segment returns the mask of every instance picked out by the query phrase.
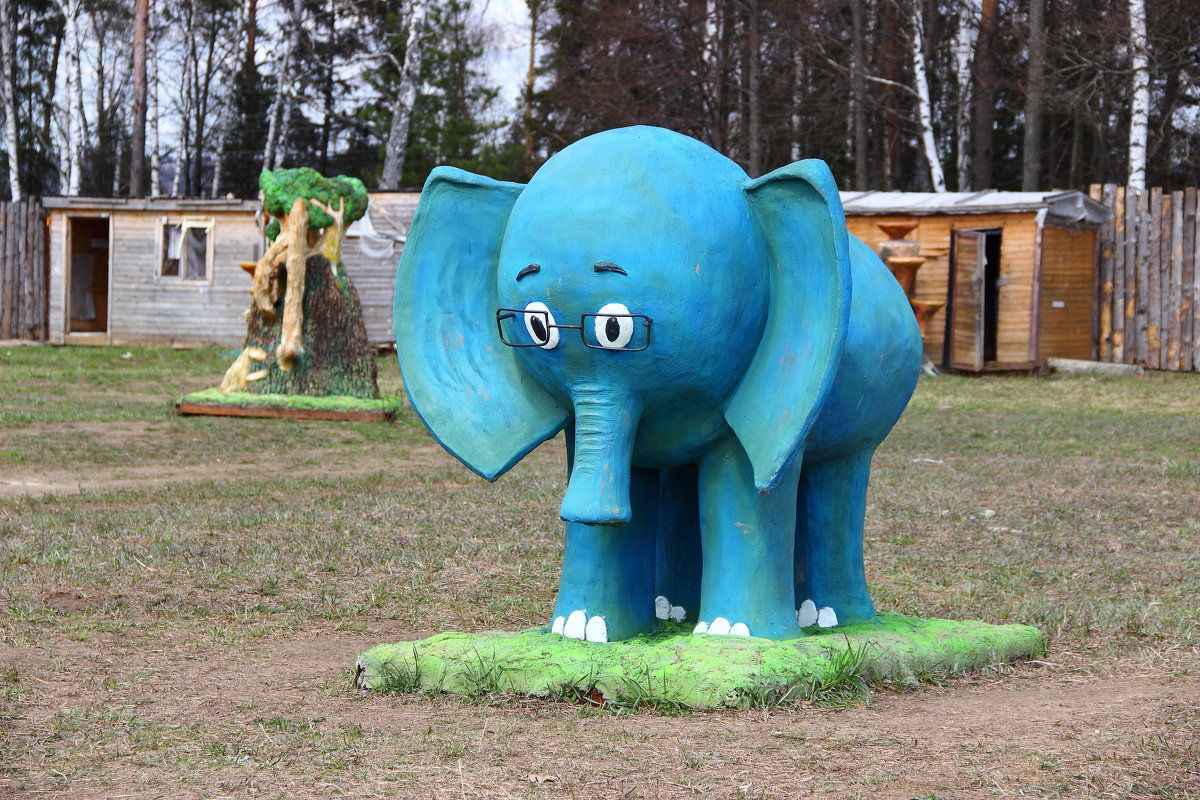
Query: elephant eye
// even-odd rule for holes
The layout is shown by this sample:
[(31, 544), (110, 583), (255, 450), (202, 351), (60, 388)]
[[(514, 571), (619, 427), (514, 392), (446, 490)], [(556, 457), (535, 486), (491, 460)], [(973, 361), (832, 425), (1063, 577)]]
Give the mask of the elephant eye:
[(533, 341), (543, 349), (550, 350), (558, 346), (560, 337), (556, 321), (548, 308), (543, 302), (533, 301), (526, 305), (523, 316), (526, 328)]
[(605, 349), (622, 349), (628, 346), (634, 333), (634, 321), (627, 307), (620, 303), (609, 303), (600, 308), (594, 318), (594, 334), (597, 342)]

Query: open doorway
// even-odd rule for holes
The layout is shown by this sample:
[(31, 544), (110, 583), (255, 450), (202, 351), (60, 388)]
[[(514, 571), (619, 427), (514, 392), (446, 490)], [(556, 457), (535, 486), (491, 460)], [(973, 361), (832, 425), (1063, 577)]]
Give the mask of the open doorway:
[(946, 339), (944, 365), (954, 369), (982, 371), (986, 363), (997, 361), (1000, 288), (1003, 284), (1000, 259), (1001, 247), (1001, 231), (997, 229), (957, 230), (953, 232), (949, 294), (950, 335)]
[(105, 333), (108, 329), (109, 297), (109, 256), (110, 252), (109, 219), (98, 217), (68, 217), (70, 251), (68, 255), (69, 278), (68, 333)]

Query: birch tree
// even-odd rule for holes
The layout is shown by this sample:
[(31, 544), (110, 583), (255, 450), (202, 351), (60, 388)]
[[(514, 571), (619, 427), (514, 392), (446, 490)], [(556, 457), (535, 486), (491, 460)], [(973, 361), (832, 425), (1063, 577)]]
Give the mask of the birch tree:
[(8, 163), (10, 198), (15, 202), (22, 199), (20, 180), (16, 91), (14, 78), (15, 70), (15, 57), (13, 28), (15, 20), (12, 10), (13, 0), (0, 0), (0, 65), (4, 74), (0, 77), (0, 92), (3, 96), (5, 123), (5, 140)]
[(62, 62), (66, 72), (65, 89), (67, 110), (66, 114), (67, 122), (65, 134), (68, 166), (66, 170), (66, 194), (72, 196), (79, 195), (82, 175), (82, 160), (84, 129), (82, 75), (80, 61), (81, 38), (79, 24), (81, 13), (81, 0), (57, 0), (59, 8), (65, 19), (66, 58)]
[(1131, 56), (1132, 78), (1127, 184), (1129, 188), (1143, 190), (1146, 185), (1146, 160), (1150, 102), (1146, 26), (1145, 0), (1128, 0), (1129, 24), (1129, 41)]
[(975, 47), (979, 9), (979, 0), (960, 0), (958, 7), (958, 20), (954, 46), (955, 81), (957, 102), (955, 118), (957, 187), (959, 191), (971, 190), (971, 138), (972, 64)]
[(392, 117), (386, 147), (386, 154), (379, 185), (384, 188), (394, 188), (399, 186), (407, 151), (407, 145), (420, 77), (426, 10), (426, 0), (412, 0), (410, 6), (404, 59), (395, 99), (392, 105)]
[(913, 35), (911, 41), (911, 54), (914, 77), (914, 87), (917, 93), (918, 113), (924, 157), (927, 163), (932, 187), (935, 192), (946, 192), (945, 181), (933, 129), (932, 118), (932, 107), (925, 61), (924, 26), (922, 4), (913, 1), (911, 20), (913, 27)]
[(288, 32), (284, 50), (277, 74), (276, 96), (272, 105), (263, 158), (263, 169), (278, 169), (282, 164), (284, 147), (286, 143), (286, 129), (290, 124), (290, 114), (292, 103), (289, 87), (293, 79), (293, 62), (299, 48), (302, 13), (301, 0), (292, 0), (289, 16)]
[(161, 148), (159, 119), (158, 38), (157, 32), (149, 41), (148, 65), (148, 122), (150, 130), (150, 196), (155, 198), (161, 196)]

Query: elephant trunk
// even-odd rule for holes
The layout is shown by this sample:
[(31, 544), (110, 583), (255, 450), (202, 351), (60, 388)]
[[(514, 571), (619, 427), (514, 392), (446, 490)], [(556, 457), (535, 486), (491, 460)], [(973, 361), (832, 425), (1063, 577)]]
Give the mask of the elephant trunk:
[(574, 398), (574, 431), (569, 483), (561, 507), (560, 516), (563, 520), (592, 525), (624, 526), (631, 521), (630, 487), (633, 443), (641, 411), (640, 403), (624, 393), (607, 388), (578, 391)]

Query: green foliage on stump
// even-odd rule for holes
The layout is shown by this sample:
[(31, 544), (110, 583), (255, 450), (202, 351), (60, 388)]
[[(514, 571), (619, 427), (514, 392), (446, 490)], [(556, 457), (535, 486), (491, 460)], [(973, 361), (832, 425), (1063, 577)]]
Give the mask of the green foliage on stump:
[[(365, 214), (368, 203), (368, 193), (360, 180), (342, 175), (328, 179), (314, 169), (302, 167), (293, 169), (263, 170), (260, 176), (259, 185), (263, 194), (265, 210), (275, 218), (286, 217), (297, 199), (316, 200), (336, 210), (339, 199), (344, 203), (344, 223), (348, 225)], [(323, 229), (333, 224), (334, 220), (317, 206), (310, 202), (306, 202), (309, 219), (308, 225), (310, 229)], [(268, 235), (273, 240), (278, 232), (278, 225), (274, 220), (268, 228)]]

